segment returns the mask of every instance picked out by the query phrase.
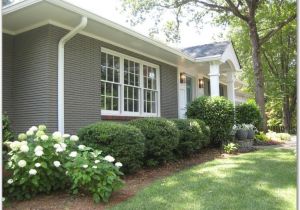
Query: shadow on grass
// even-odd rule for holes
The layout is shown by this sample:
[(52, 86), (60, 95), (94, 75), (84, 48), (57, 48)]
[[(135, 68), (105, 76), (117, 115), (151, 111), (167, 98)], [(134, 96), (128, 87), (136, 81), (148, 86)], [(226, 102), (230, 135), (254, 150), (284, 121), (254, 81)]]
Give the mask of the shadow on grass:
[(131, 209), (129, 210), (142, 209), (181, 209), (228, 210), (264, 210), (281, 210), (296, 209), (296, 167), (295, 156), (293, 152), (288, 150), (271, 149), (252, 153), (244, 154), (227, 159), (220, 159), (196, 166), (192, 168), (161, 180), (157, 181), (137, 194), (135, 197), (113, 208), (114, 209)]

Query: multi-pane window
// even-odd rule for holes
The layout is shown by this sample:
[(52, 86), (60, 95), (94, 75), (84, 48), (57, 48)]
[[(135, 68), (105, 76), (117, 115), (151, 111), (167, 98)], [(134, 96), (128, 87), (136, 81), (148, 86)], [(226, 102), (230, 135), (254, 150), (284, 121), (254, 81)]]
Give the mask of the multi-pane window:
[(143, 65), (143, 69), (144, 89), (144, 112), (147, 113), (156, 113), (157, 111), (157, 72), (156, 68), (151, 67), (146, 65)]
[(120, 97), (119, 97), (120, 75), (120, 58), (116, 56), (101, 52), (101, 109), (103, 110), (118, 111), (119, 109), (119, 101)]
[(126, 59), (124, 59), (124, 111), (135, 112), (139, 112), (140, 89), (140, 64)]
[(159, 87), (158, 80), (159, 70), (158, 66), (127, 56), (112, 51), (104, 48), (101, 53), (101, 109), (103, 115), (112, 115), (155, 116), (159, 116)]

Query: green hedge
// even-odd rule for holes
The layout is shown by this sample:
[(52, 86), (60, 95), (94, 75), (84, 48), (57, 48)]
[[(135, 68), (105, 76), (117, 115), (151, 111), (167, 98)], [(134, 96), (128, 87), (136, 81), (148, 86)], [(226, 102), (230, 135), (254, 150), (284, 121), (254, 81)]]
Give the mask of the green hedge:
[(178, 156), (181, 157), (187, 157), (203, 148), (208, 144), (209, 140), (209, 133), (207, 133), (207, 129), (204, 122), (200, 121), (201, 120), (185, 119), (176, 119), (172, 121), (176, 124), (180, 134), (179, 139), (179, 143), (175, 151)]
[(187, 113), (187, 117), (190, 118), (203, 120), (210, 128), (211, 136), (210, 134), (211, 141), (214, 145), (219, 146), (224, 142), (228, 141), (230, 138), (230, 132), (234, 123), (234, 107), (232, 102), (228, 100), (223, 97), (211, 97), (203, 96), (196, 99), (188, 106)]
[(259, 108), (255, 102), (254, 100), (248, 100), (247, 102), (243, 103), (240, 104), (236, 106), (236, 120), (238, 124), (252, 124), (258, 128), (260, 127), (262, 120), (262, 118), (260, 114)]
[(179, 140), (179, 132), (175, 124), (171, 121), (166, 119), (160, 118), (144, 118), (130, 121), (129, 124), (135, 126), (141, 130), (145, 137), (145, 164), (148, 166), (154, 166), (165, 162), (173, 158), (173, 150), (177, 147)]
[(104, 155), (111, 155), (123, 164), (122, 171), (126, 173), (132, 173), (140, 169), (143, 163), (144, 151), (144, 144), (145, 140), (144, 136), (139, 129), (133, 126), (128, 125), (119, 123), (105, 122), (98, 123), (92, 124), (79, 130), (78, 133), (79, 138), (82, 143), (89, 146), (103, 151)]

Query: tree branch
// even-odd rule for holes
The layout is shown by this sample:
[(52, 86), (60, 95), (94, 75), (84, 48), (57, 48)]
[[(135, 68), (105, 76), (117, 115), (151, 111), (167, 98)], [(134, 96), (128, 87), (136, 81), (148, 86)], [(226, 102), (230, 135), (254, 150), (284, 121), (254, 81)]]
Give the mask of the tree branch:
[(294, 14), (287, 19), (279, 23), (275, 28), (270, 31), (265, 35), (261, 38), (260, 39), (260, 45), (264, 44), (266, 42), (274, 35), (279, 31), (285, 26), (296, 18), (297, 16), (298, 15)]

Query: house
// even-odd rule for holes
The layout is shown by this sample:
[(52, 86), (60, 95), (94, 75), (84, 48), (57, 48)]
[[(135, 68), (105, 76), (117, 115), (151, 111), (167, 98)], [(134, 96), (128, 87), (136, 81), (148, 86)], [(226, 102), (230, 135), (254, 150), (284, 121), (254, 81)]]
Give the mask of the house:
[(9, 117), (16, 132), (22, 132), (30, 126), (42, 123), (47, 125), (50, 131), (58, 130), (62, 132), (75, 132), (80, 128), (88, 124), (102, 120), (110, 120), (117, 121), (149, 116), (172, 118), (184, 118), (187, 105), (197, 96), (206, 95), (216, 96), (222, 95), (236, 103), (246, 99), (242, 94), (237, 102), (238, 91), (243, 84), (235, 78), (236, 72), (240, 71), (240, 65), (231, 42), (216, 43), (177, 50), (73, 5), (60, 0), (27, 0), (3, 8), (3, 110)]

